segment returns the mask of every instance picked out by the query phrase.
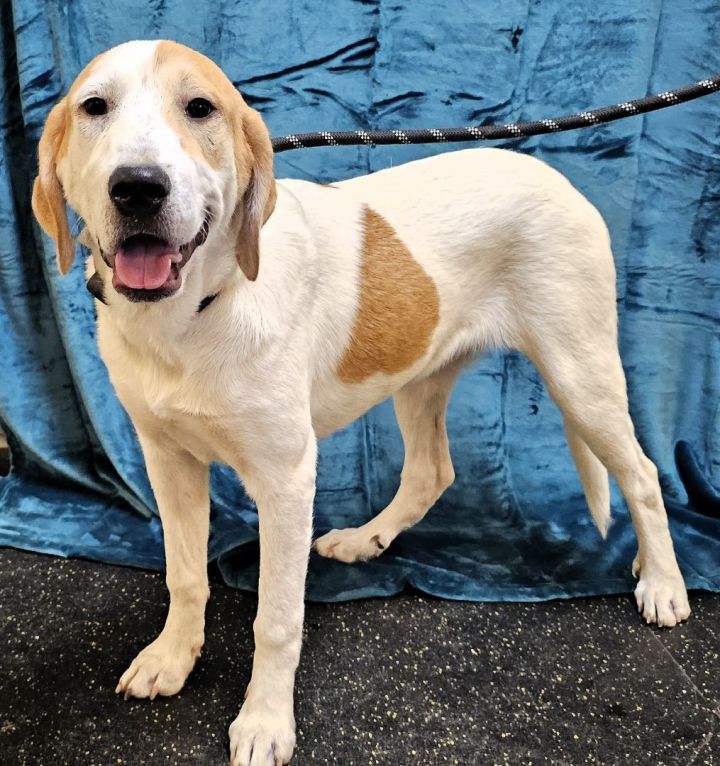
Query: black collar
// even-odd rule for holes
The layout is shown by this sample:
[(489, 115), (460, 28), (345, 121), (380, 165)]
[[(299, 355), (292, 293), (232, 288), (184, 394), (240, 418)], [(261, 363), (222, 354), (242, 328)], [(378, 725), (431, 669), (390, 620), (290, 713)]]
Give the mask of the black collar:
[[(104, 284), (102, 279), (96, 271), (88, 280), (86, 285), (89, 292), (98, 300), (107, 306), (107, 302), (104, 295)], [(219, 293), (215, 293), (207, 296), (201, 300), (196, 313), (200, 313), (206, 309), (215, 299)]]
[(198, 314), (205, 310), (215, 299), (219, 293), (215, 293), (205, 297), (201, 301), (198, 307), (197, 312)]
[(104, 295), (104, 283), (100, 275), (96, 272), (87, 280), (86, 287), (92, 296), (107, 306), (107, 302)]

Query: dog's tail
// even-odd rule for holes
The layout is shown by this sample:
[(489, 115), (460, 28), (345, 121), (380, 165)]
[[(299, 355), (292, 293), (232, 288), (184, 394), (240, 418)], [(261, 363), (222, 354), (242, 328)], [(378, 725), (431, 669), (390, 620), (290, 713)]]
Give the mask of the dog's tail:
[(604, 540), (611, 522), (608, 472), (602, 463), (573, 427), (566, 423), (566, 430), (568, 441), (584, 490), (585, 495), (589, 506), (591, 515)]

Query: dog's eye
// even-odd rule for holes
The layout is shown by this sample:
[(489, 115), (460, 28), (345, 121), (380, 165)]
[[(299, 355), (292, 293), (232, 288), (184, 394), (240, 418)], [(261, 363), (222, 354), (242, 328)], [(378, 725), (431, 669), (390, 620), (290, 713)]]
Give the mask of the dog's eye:
[(108, 104), (104, 99), (97, 97), (92, 97), (85, 100), (82, 104), (83, 109), (89, 116), (101, 116), (106, 114), (108, 110)]
[(202, 98), (194, 98), (186, 105), (186, 112), (188, 116), (194, 119), (202, 119), (210, 115), (216, 108), (206, 99)]

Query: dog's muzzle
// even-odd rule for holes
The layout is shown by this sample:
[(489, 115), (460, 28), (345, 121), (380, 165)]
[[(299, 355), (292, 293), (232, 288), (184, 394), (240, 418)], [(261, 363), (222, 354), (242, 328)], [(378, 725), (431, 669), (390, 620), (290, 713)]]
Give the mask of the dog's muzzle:
[(201, 227), (194, 238), (185, 244), (178, 246), (161, 237), (145, 232), (133, 234), (122, 241), (114, 254), (102, 253), (103, 259), (113, 270), (112, 284), (115, 290), (133, 302), (154, 302), (175, 294), (182, 285), (182, 270), (196, 249), (206, 241), (211, 223), (211, 215), (207, 214)]

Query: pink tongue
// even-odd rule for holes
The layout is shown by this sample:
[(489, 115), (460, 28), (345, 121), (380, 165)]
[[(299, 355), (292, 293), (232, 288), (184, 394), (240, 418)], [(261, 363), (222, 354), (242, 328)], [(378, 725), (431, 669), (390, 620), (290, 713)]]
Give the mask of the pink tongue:
[(115, 257), (115, 267), (117, 278), (127, 287), (137, 289), (156, 289), (162, 286), (170, 276), (172, 262), (179, 260), (179, 254), (171, 248), (168, 244), (159, 242), (139, 242), (119, 249)]

